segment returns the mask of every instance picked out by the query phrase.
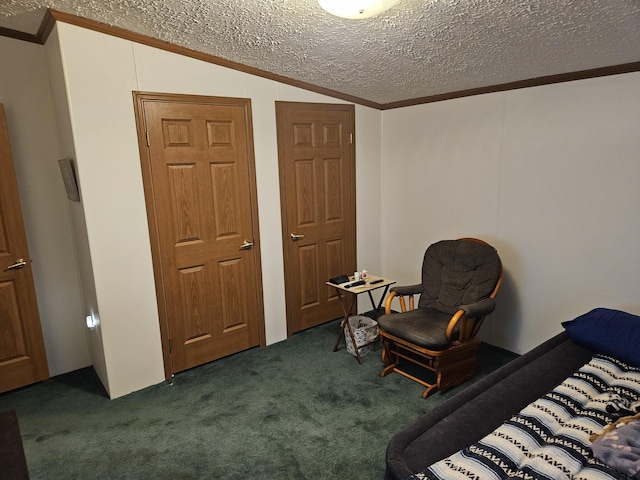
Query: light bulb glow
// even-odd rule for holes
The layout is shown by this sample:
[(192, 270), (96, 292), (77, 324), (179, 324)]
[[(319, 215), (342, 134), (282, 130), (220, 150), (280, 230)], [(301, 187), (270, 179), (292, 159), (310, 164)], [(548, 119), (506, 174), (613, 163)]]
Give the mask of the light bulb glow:
[(86, 325), (88, 329), (92, 329), (96, 328), (98, 324), (98, 320), (92, 315), (87, 315), (86, 318)]
[(328, 12), (339, 17), (354, 19), (368, 18), (379, 14), (393, 7), (400, 0), (318, 0), (319, 5)]

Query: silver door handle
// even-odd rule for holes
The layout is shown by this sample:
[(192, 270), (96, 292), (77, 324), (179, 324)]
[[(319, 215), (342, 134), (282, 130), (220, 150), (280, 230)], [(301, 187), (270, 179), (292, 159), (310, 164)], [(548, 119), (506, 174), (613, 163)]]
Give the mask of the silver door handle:
[(16, 270), (24, 268), (27, 264), (25, 260), (21, 258), (22, 259), (19, 259), (17, 263), (15, 263), (12, 265), (8, 266), (5, 270), (6, 271), (12, 270)]
[(301, 234), (291, 233), (290, 238), (291, 236), (292, 241), (296, 241), (304, 238), (304, 234)]
[(240, 246), (240, 250), (248, 250), (252, 248), (254, 244), (248, 240), (244, 240), (243, 244)]

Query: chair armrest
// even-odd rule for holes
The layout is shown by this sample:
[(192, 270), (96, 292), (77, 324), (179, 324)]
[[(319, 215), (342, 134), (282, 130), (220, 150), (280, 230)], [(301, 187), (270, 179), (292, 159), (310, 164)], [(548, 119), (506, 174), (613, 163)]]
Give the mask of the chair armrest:
[(486, 298), (472, 304), (462, 305), (459, 306), (459, 309), (464, 311), (465, 316), (469, 318), (477, 318), (492, 313), (494, 310), (496, 305), (494, 299), (490, 298)]
[(391, 288), (386, 300), (385, 307), (385, 313), (390, 314), (392, 310), (391, 306), (393, 298), (398, 297), (400, 301), (401, 311), (403, 312), (407, 311), (407, 308), (404, 296), (409, 296), (409, 310), (411, 310), (415, 307), (413, 295), (422, 293), (424, 289), (422, 284), (415, 284), (417, 285), (403, 286), (396, 286)]
[[(449, 346), (456, 344), (466, 343), (472, 340), (476, 337), (483, 322), (484, 316), (489, 314), (495, 310), (495, 301), (489, 297), (470, 304), (460, 305), (458, 310), (452, 317), (446, 329), (446, 336)], [(458, 339), (454, 341), (452, 338), (457, 327)]]
[(403, 286), (396, 286), (392, 287), (390, 291), (402, 296), (409, 295), (420, 294), (423, 292), (424, 288), (422, 284), (415, 284), (417, 285)]

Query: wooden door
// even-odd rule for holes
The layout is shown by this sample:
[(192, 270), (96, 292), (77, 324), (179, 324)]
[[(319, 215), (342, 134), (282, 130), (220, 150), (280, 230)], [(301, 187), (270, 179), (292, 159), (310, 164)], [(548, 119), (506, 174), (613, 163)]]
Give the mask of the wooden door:
[(0, 393), (50, 378), (31, 269), (31, 263), (28, 251), (7, 127), (4, 106), (0, 103), (0, 302)]
[(150, 229), (167, 377), (172, 374), (264, 343), (264, 321), (260, 264), (250, 100), (243, 99), (135, 93), (139, 134)]
[(356, 266), (355, 185), (355, 156), (353, 139), (355, 127), (355, 111), (353, 105), (313, 104), (276, 102), (276, 108), (281, 197), (282, 224), (285, 274), (285, 289), (288, 333), (292, 334), (342, 316), (342, 310), (335, 289), (327, 286), (326, 281), (333, 276), (353, 274)]

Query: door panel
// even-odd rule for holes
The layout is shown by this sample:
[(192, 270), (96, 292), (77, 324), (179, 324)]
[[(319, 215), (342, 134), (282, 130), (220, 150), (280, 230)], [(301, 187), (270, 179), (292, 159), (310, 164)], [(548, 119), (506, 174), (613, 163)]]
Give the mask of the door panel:
[(355, 155), (352, 141), (354, 129), (354, 105), (337, 105), (276, 102), (280, 175), (282, 221), (288, 330), (290, 334), (342, 316), (342, 310), (335, 291), (324, 283), (331, 277), (356, 271), (355, 217)]
[(137, 94), (138, 116), (142, 112), (146, 139), (141, 149), (154, 257), (154, 265), (161, 317), (164, 324), (163, 339), (169, 346), (170, 368), (165, 360), (165, 369), (174, 373), (264, 343), (264, 327), (259, 258), (253, 150), (249, 101), (243, 99)]
[(48, 367), (27, 246), (6, 122), (4, 107), (0, 104), (0, 193), (0, 393), (40, 381), (49, 377)]

